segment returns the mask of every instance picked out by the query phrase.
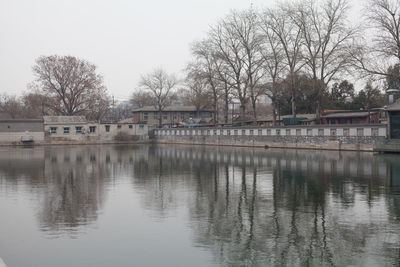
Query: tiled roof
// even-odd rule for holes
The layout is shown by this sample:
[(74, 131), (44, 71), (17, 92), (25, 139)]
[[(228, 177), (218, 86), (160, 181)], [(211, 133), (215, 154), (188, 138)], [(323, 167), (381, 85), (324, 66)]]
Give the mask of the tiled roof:
[[(163, 109), (163, 111), (178, 112), (185, 111), (192, 112), (196, 112), (196, 107), (194, 106), (168, 106)], [(147, 106), (133, 110), (133, 112), (151, 112), (158, 111), (158, 109), (154, 106)], [(206, 109), (202, 109), (199, 111), (211, 111), (213, 110)]]
[(322, 116), (320, 117), (323, 118), (341, 118), (358, 117), (365, 117), (372, 114), (376, 114), (378, 112), (374, 111), (369, 112), (367, 111), (363, 111), (361, 112), (347, 112), (333, 113)]
[[(306, 118), (309, 120), (315, 119), (316, 118), (315, 114), (296, 114), (296, 117), (299, 118)], [(273, 116), (271, 115), (266, 115), (268, 116), (263, 116), (257, 117), (257, 121), (261, 122), (264, 121), (273, 121)], [(281, 115), (280, 117), (280, 121), (281, 120), (285, 118), (291, 118), (294, 116), (292, 115)], [(279, 116), (277, 114), (276, 118), (277, 122), (279, 120)], [(247, 117), (248, 121), (252, 121), (252, 119), (248, 118)], [(240, 118), (237, 119), (240, 120)]]
[(83, 123), (87, 123), (85, 116), (45, 116), (43, 117), (45, 125), (46, 124), (64, 124)]

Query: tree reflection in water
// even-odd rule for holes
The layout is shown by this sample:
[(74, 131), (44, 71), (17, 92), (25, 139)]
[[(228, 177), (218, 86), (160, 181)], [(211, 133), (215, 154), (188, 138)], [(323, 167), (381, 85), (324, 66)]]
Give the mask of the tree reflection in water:
[(187, 207), (190, 215), (190, 225), (193, 230), (194, 244), (213, 251), (216, 262), (226, 265), (360, 265), (391, 264), (399, 261), (399, 232), (400, 228), (398, 217), (399, 189), (390, 186), (392, 178), (388, 174), (390, 167), (390, 156), (374, 156), (370, 154), (307, 151), (253, 150), (248, 149), (171, 147), (163, 146), (150, 149), (146, 172), (135, 172), (133, 179), (135, 186), (140, 183), (146, 207), (163, 217), (180, 205)]
[(31, 150), (14, 150), (10, 153), (0, 153), (0, 190), (15, 191), (23, 184), (39, 199), (38, 217), (41, 229), (53, 237), (63, 233), (73, 234), (96, 222), (103, 210), (108, 187), (127, 176), (133, 187), (133, 193), (139, 196), (141, 207), (157, 221), (176, 215), (176, 211), (185, 211), (185, 219), (192, 232), (193, 245), (211, 252), (216, 263), (223, 265), (269, 265), (396, 265), (400, 259), (400, 180), (399, 155), (374, 155), (367, 153), (351, 153), (312, 151), (217, 148), (212, 147), (166, 146), (84, 146), (80, 147), (38, 148)]

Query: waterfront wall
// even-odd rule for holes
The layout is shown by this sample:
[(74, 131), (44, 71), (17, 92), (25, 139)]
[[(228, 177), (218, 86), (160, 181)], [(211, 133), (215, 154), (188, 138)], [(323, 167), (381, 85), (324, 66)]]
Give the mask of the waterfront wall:
[(184, 144), (207, 145), (244, 146), (257, 147), (288, 148), (317, 149), (339, 150), (360, 151), (375, 151), (376, 143), (387, 139), (387, 129), (386, 125), (379, 124), (373, 125), (332, 125), (300, 126), (274, 127), (206, 128), (178, 129), (158, 129), (154, 130), (154, 141), (157, 143), (171, 143)]

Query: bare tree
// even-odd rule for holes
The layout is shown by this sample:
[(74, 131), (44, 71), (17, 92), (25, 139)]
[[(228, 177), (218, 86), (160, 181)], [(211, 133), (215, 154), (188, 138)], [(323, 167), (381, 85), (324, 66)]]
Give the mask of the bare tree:
[(293, 20), (291, 16), (290, 16), (293, 10), (293, 5), (282, 5), (274, 9), (266, 9), (264, 13), (264, 26), (271, 30), (278, 39), (284, 54), (284, 62), (286, 66), (288, 75), (290, 82), (288, 88), (291, 94), (292, 115), (296, 118), (296, 96), (297, 92), (296, 77), (297, 73), (303, 68), (304, 64), (301, 59), (302, 59), (301, 51), (302, 45), (302, 33), (301, 29)]
[(251, 104), (253, 111), (253, 116), (254, 124), (257, 124), (257, 112), (256, 108), (257, 100), (261, 94), (266, 90), (263, 83), (267, 73), (264, 66), (265, 57), (262, 52), (263, 39), (260, 33), (259, 21), (258, 17), (252, 8), (235, 15), (237, 16), (232, 16), (237, 37), (240, 41), (243, 51), (244, 56), (243, 59), (243, 63), (245, 67), (246, 75), (246, 81), (249, 93)]
[(24, 107), (22, 103), (18, 97), (14, 95), (10, 95), (4, 94), (0, 97), (0, 108), (2, 117), (6, 119), (11, 119), (24, 118)]
[(396, 0), (370, 0), (365, 3), (365, 23), (368, 30), (365, 34), (368, 37), (365, 37), (358, 43), (357, 50), (353, 52), (354, 65), (360, 70), (361, 77), (371, 76), (369, 77), (385, 78), (387, 75), (387, 71), (390, 66), (400, 63), (400, 1)]
[(49, 106), (50, 101), (51, 103), (51, 99), (47, 96), (37, 91), (32, 91), (28, 92), (23, 95), (21, 100), (23, 104), (25, 111), (25, 116), (28, 118), (40, 118), (43, 116), (47, 115), (51, 115), (53, 114), (51, 109)]
[(216, 57), (221, 61), (223, 65), (222, 67), (223, 71), (227, 76), (226, 82), (233, 88), (235, 95), (239, 100), (241, 104), (241, 117), (243, 121), (246, 113), (245, 111), (248, 100), (248, 82), (244, 62), (245, 55), (242, 46), (241, 42), (238, 37), (236, 32), (235, 25), (238, 19), (238, 13), (233, 12), (223, 20), (215, 26), (211, 28), (210, 35), (210, 42), (215, 48)]
[(139, 108), (141, 108), (145, 106), (153, 106), (154, 104), (154, 98), (151, 92), (150, 92), (143, 90), (138, 89), (138, 90), (133, 93), (131, 99), (132, 100), (130, 100), (134, 107)]
[(103, 84), (102, 76), (96, 73), (96, 66), (84, 60), (71, 56), (42, 56), (37, 59), (33, 71), (36, 78), (36, 86), (51, 100), (48, 104), (55, 113), (68, 116), (85, 114), (94, 110), (102, 110), (108, 99), (106, 88)]
[(348, 6), (346, 0), (329, 0), (321, 3), (314, 0), (309, 0), (299, 4), (295, 10), (292, 10), (291, 17), (301, 30), (302, 36), (302, 57), (313, 81), (312, 88), (316, 98), (316, 117), (318, 122), (320, 117), (322, 96), (328, 85), (337, 75), (345, 73), (352, 66), (351, 55), (351, 51), (356, 35), (356, 28), (351, 27), (347, 20)]
[(206, 80), (199, 77), (199, 73), (196, 71), (196, 67), (190, 66), (193, 64), (189, 64), (187, 68), (187, 75), (185, 81), (185, 88), (181, 88), (178, 94), (183, 100), (184, 103), (188, 105), (192, 105), (196, 107), (197, 116), (199, 116), (200, 110), (208, 106), (209, 106), (210, 100), (211, 99), (210, 94), (208, 90), (208, 85), (206, 82)]
[(139, 85), (145, 90), (147, 90), (153, 94), (154, 100), (154, 105), (159, 113), (159, 127), (162, 127), (162, 112), (166, 106), (170, 105), (172, 93), (173, 88), (177, 85), (177, 80), (174, 75), (167, 74), (163, 69), (155, 69), (154, 71), (146, 75), (142, 75)]
[(203, 80), (207, 85), (209, 93), (212, 99), (212, 104), (214, 112), (214, 123), (217, 123), (219, 119), (218, 104), (221, 97), (224, 102), (224, 110), (223, 114), (225, 123), (228, 123), (228, 113), (229, 103), (231, 96), (231, 88), (227, 82), (228, 78), (224, 70), (223, 69), (224, 63), (217, 54), (218, 48), (213, 46), (213, 43), (208, 39), (206, 39), (195, 43), (192, 47), (192, 53), (195, 59), (189, 66), (189, 70), (192, 74), (192, 76), (199, 80)]
[(264, 65), (268, 74), (269, 81), (265, 85), (265, 89), (264, 93), (271, 99), (272, 105), (273, 124), (275, 127), (276, 123), (277, 107), (279, 99), (279, 92), (282, 87), (279, 83), (279, 80), (283, 79), (282, 75), (285, 73), (285, 63), (284, 65), (285, 54), (280, 41), (279, 37), (275, 34), (274, 30), (270, 28), (272, 26), (269, 22), (268, 13), (266, 12), (261, 15), (260, 22), (260, 27), (262, 31), (261, 35), (263, 39), (262, 52), (264, 59)]

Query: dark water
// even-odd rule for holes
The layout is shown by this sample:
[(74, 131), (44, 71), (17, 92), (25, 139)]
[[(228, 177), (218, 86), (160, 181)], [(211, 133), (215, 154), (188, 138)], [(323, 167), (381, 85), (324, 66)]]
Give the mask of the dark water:
[(81, 146), (83, 147), (0, 148), (0, 256), (9, 267), (36, 266), (280, 266), (387, 266), (398, 265), (400, 260), (400, 156), (361, 153), (326, 152), (286, 150), (264, 150), (179, 146)]

